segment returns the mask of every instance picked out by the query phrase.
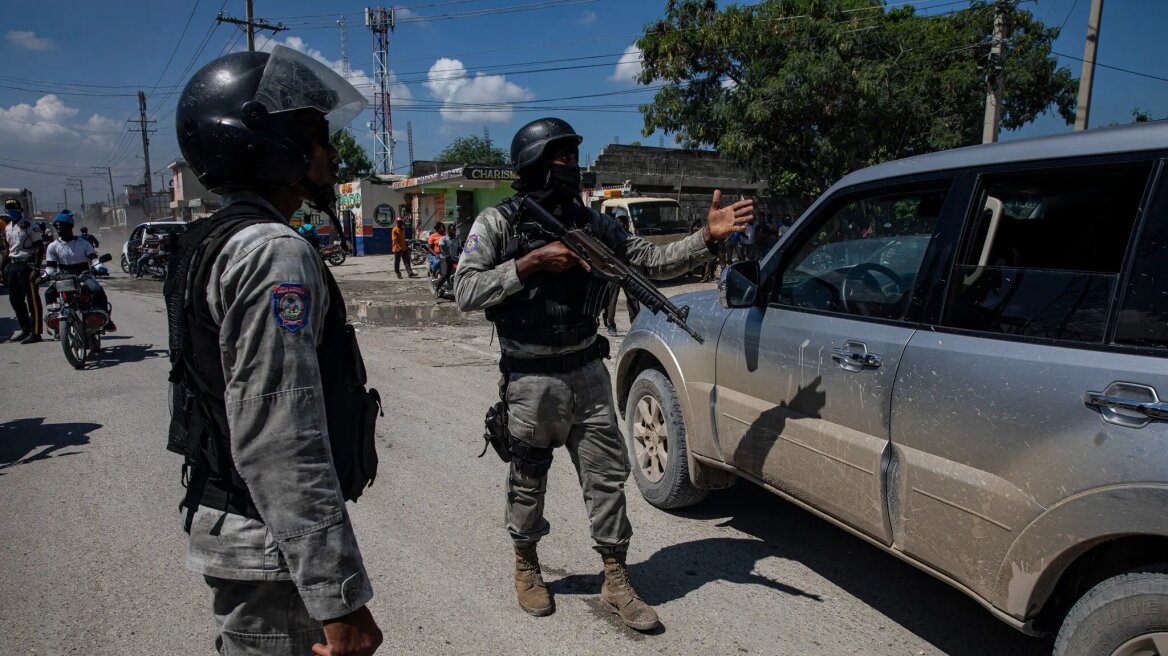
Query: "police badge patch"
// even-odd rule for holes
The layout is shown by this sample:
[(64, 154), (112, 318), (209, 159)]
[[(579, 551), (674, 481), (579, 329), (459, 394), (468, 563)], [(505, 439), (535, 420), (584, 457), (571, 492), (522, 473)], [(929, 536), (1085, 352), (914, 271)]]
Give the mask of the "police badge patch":
[(464, 251), (469, 253), (473, 253), (477, 251), (479, 247), (479, 237), (477, 234), (473, 234), (468, 237), (464, 247)]
[(291, 333), (296, 332), (307, 325), (310, 307), (310, 300), (308, 291), (304, 285), (300, 283), (284, 282), (272, 287), (272, 309), (277, 326), (286, 330)]

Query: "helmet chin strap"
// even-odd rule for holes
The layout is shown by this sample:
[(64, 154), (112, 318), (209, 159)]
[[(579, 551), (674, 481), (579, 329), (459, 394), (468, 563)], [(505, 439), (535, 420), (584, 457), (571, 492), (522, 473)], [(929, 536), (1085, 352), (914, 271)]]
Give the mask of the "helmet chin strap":
[(342, 247), (346, 250), (350, 250), (347, 246), (348, 242), (341, 223), (335, 209), (336, 197), (334, 185), (318, 184), (306, 176), (300, 180), (299, 184), (307, 193), (309, 207), (315, 210), (323, 212), (329, 216), (331, 225), (338, 236)]

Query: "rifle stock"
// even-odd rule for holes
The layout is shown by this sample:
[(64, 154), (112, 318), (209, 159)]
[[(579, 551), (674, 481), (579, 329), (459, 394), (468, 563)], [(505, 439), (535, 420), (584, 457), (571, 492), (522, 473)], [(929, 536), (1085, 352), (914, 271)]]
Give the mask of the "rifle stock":
[(592, 267), (593, 275), (618, 283), (627, 294), (637, 300), (653, 314), (664, 312), (669, 320), (693, 337), (699, 344), (704, 342), (704, 338), (687, 324), (689, 306), (679, 308), (660, 292), (650, 280), (618, 258), (606, 245), (585, 229), (567, 229), (562, 223), (530, 197), (525, 197), (520, 204), (521, 211), (533, 218), (542, 229), (563, 243)]

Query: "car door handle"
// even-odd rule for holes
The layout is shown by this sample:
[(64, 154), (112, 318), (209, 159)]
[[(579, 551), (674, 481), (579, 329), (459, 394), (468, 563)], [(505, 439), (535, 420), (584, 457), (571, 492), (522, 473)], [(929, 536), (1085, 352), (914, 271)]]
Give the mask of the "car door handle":
[(850, 371), (858, 371), (864, 368), (879, 368), (883, 361), (882, 356), (868, 352), (865, 344), (858, 342), (848, 342), (842, 347), (833, 348), (831, 356), (841, 367)]
[(1108, 395), (1102, 392), (1086, 392), (1084, 402), (1090, 406), (1111, 409), (1120, 409), (1130, 411), (1152, 419), (1168, 420), (1168, 403), (1157, 401), (1143, 401)]

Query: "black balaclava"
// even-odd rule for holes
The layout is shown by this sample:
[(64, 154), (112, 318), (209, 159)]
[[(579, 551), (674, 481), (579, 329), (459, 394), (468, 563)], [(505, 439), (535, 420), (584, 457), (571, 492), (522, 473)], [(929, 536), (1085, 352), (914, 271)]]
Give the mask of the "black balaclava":
[(582, 208), (583, 204), (580, 198), (581, 184), (581, 169), (577, 167), (552, 163), (557, 157), (566, 153), (579, 153), (575, 144), (564, 143), (557, 148), (553, 147), (546, 150), (543, 158), (520, 174), (520, 178), (511, 185), (518, 192), (532, 197), (550, 212), (561, 216), (578, 214), (573, 211), (569, 212), (568, 208), (574, 206)]

